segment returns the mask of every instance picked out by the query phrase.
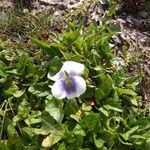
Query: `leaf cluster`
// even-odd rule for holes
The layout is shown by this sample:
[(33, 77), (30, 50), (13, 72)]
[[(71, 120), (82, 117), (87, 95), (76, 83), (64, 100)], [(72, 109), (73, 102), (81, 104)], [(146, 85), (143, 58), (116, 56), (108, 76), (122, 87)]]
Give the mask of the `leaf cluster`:
[[(141, 79), (139, 76), (134, 77), (126, 75), (125, 66), (118, 67), (114, 65), (113, 61), (116, 57), (110, 47), (109, 42), (110, 38), (115, 34), (118, 29), (114, 26), (108, 24), (103, 20), (100, 25), (92, 23), (87, 27), (84, 26), (84, 21), (77, 25), (70, 22), (67, 30), (59, 34), (53, 33), (50, 38), (51, 43), (47, 44), (35, 37), (31, 39), (34, 44), (39, 47), (39, 51), (34, 55), (26, 52), (22, 49), (13, 49), (2, 43), (0, 49), (0, 123), (0, 149), (6, 150), (17, 149), (15, 150), (25, 149), (36, 150), (41, 149), (65, 150), (69, 149), (74, 150), (90, 150), (94, 149), (105, 150), (116, 150), (122, 149), (127, 150), (131, 149), (148, 150), (150, 145), (150, 118), (146, 113), (147, 109), (142, 106), (142, 97), (138, 91), (137, 86)], [(63, 62), (68, 60), (79, 62), (84, 64), (86, 68), (85, 73), (83, 76), (87, 84), (87, 91), (80, 98), (69, 100), (65, 99), (61, 101), (53, 98), (49, 86), (54, 83), (46, 78), (49, 71), (53, 74), (59, 71)]]

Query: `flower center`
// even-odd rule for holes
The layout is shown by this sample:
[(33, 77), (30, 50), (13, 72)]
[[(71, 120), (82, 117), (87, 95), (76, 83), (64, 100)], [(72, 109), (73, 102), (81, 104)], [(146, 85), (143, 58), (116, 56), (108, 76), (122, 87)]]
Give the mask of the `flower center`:
[(65, 74), (65, 77), (63, 83), (63, 88), (67, 94), (70, 94), (76, 92), (76, 85), (75, 81), (71, 75), (65, 71), (64, 70)]
[(70, 87), (72, 84), (72, 80), (69, 74), (65, 71), (64, 70), (65, 74), (65, 82), (68, 87)]

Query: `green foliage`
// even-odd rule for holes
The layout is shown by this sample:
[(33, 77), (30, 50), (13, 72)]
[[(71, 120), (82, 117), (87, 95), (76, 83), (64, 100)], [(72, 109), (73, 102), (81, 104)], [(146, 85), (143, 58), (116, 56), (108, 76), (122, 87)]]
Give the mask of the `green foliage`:
[[(5, 150), (14, 149), (18, 150), (23, 149), (38, 150), (36, 149), (68, 150), (66, 149), (75, 150), (77, 149), (82, 150), (94, 149), (107, 150), (111, 149), (113, 150), (122, 149), (127, 150), (131, 149), (148, 150), (150, 147), (150, 117), (146, 115), (146, 108), (142, 108), (142, 98), (138, 91), (137, 87), (140, 81), (140, 77), (131, 77), (127, 75), (123, 66), (114, 68), (112, 61), (116, 57), (109, 45), (109, 40), (112, 35), (117, 34), (115, 31), (116, 26), (110, 25), (103, 22), (100, 26), (92, 22), (88, 27), (84, 27), (84, 23), (78, 24), (70, 23), (67, 30), (59, 34), (53, 33), (50, 37), (48, 44), (35, 37), (31, 39), (35, 46), (39, 48), (37, 53), (34, 55), (23, 48), (14, 48), (4, 43), (1, 43), (0, 52), (0, 138), (0, 149)], [(58, 100), (52, 97), (50, 86), (54, 83), (47, 78), (47, 72), (54, 74), (61, 68), (62, 63), (67, 60), (73, 60), (84, 64), (86, 68), (85, 73), (82, 77), (86, 80), (87, 86), (87, 91), (79, 98), (68, 100)]]

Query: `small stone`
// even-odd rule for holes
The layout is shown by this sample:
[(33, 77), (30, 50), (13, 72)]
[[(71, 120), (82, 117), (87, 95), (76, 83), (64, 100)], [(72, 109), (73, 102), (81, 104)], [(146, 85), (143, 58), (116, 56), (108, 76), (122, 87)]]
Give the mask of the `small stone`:
[(74, 4), (72, 0), (69, 4), (72, 5)]
[(139, 17), (143, 19), (147, 19), (149, 16), (148, 12), (144, 11), (140, 11), (138, 14)]

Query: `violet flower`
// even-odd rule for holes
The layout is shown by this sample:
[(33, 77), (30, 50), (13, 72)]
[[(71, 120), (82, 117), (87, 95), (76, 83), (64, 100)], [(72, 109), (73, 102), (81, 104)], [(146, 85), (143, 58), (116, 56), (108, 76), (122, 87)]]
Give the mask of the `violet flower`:
[(62, 99), (67, 97), (69, 99), (76, 97), (78, 97), (83, 94), (86, 90), (86, 83), (84, 79), (80, 76), (84, 71), (84, 65), (73, 61), (65, 61), (63, 65), (59, 72), (56, 75), (52, 76), (48, 72), (48, 78), (56, 82), (51, 86), (51, 91), (53, 96), (58, 99)]

